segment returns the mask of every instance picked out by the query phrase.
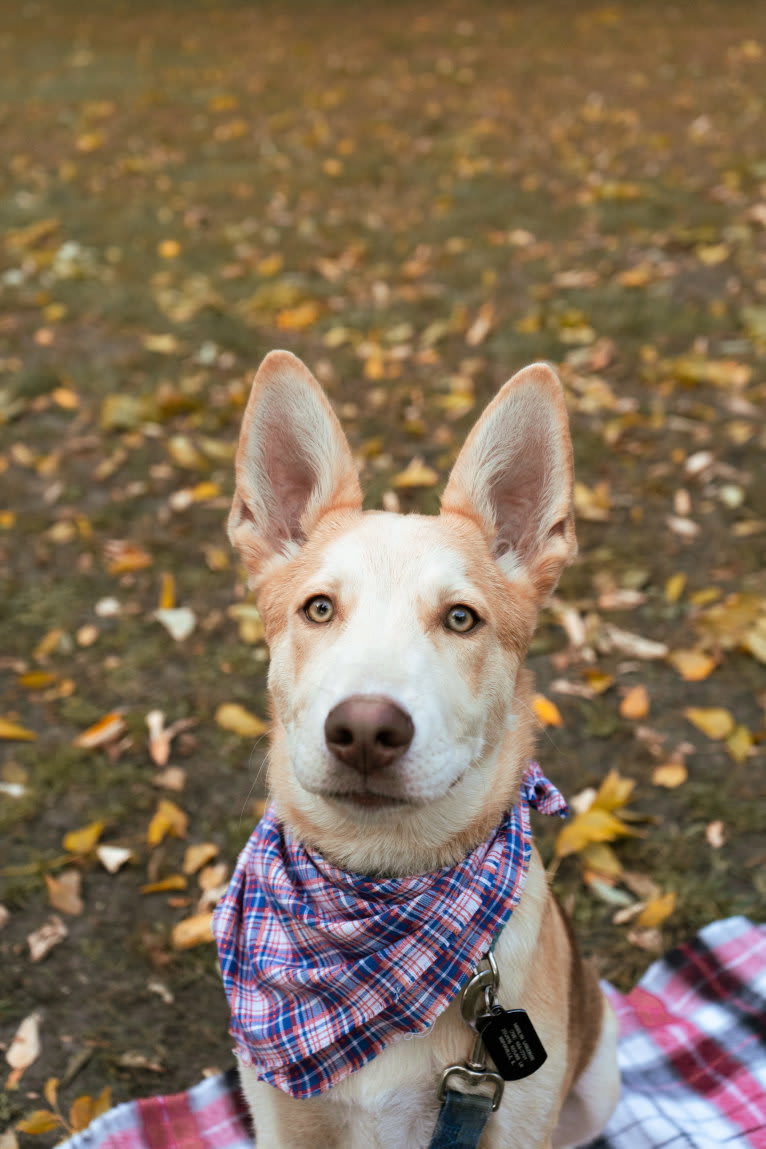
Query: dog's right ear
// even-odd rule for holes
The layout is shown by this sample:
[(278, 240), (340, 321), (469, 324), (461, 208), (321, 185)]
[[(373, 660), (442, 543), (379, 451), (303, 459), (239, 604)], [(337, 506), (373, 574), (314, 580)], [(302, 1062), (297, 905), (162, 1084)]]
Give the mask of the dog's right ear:
[(362, 495), (348, 443), (328, 400), (314, 376), (298, 358), (286, 351), (271, 351), (263, 361), (255, 377), (242, 425), (236, 458), (236, 489), (228, 523), (229, 538), (243, 559), (251, 580), (257, 577), (265, 563), (276, 556), (289, 557), (302, 544), (319, 518), (330, 509), (361, 509)]

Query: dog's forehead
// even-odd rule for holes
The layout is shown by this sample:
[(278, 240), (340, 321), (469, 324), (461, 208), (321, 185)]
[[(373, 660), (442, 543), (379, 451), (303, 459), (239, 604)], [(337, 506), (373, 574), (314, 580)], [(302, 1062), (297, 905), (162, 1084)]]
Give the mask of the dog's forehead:
[(386, 512), (366, 512), (355, 526), (327, 544), (323, 551), (318, 574), (321, 579), (357, 587), (390, 585), (394, 589), (406, 589), (419, 595), (437, 594), (453, 586), (465, 585), (468, 580), (468, 561), (456, 540), (452, 540), (438, 516), (403, 515)]

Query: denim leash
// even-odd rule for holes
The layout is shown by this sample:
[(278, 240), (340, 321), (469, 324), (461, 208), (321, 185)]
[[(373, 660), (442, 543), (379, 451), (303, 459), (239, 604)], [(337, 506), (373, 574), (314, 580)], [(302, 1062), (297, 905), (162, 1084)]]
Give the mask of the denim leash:
[(439, 1114), (429, 1149), (477, 1149), (482, 1134), (493, 1109), (492, 1097), (479, 1094), (465, 1094), (452, 1089), (447, 1089)]

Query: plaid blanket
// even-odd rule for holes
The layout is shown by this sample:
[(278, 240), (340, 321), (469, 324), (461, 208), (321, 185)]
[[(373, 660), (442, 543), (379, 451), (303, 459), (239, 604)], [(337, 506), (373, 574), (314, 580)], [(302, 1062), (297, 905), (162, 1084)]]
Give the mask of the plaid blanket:
[[(652, 965), (637, 987), (625, 997), (605, 986), (620, 1021), (619, 1057), (623, 1083), (622, 1099), (604, 1135), (592, 1144), (593, 1149), (766, 1149), (766, 929), (737, 916), (708, 926), (693, 940)], [(65, 1142), (63, 1149), (253, 1149), (244, 1104), (236, 1086), (235, 1069), (194, 1086), (187, 1093), (126, 1103), (97, 1118), (86, 1131)]]

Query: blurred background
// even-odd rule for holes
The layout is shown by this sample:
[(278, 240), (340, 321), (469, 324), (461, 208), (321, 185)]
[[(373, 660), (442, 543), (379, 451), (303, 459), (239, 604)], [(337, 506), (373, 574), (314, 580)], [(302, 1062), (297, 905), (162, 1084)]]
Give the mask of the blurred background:
[[(224, 534), (238, 428), (253, 372), (265, 351), (282, 345), (302, 356), (325, 386), (350, 437), (371, 507), (431, 511), (467, 430), (503, 380), (535, 357), (556, 363), (567, 390), (575, 445), (580, 556), (542, 617), (529, 660), (538, 677), (539, 760), (579, 811), (564, 837), (540, 825), (545, 862), (604, 975), (626, 990), (657, 954), (717, 917), (764, 912), (763, 765), (766, 641), (764, 402), (766, 395), (766, 6), (749, 3), (384, 3), (85, 3), (19, 0), (0, 11), (0, 539), (2, 634), (0, 665), (0, 1046), (10, 1056), (0, 1088), (0, 1130), (42, 1105), (45, 1080), (57, 1077), (65, 1124), (82, 1124), (97, 1104), (179, 1089), (232, 1062), (225, 1004), (209, 936), (209, 913), (263, 807), (267, 656), (259, 618)], [(14, 1034), (25, 1023), (26, 1054), (8, 1053)]]

